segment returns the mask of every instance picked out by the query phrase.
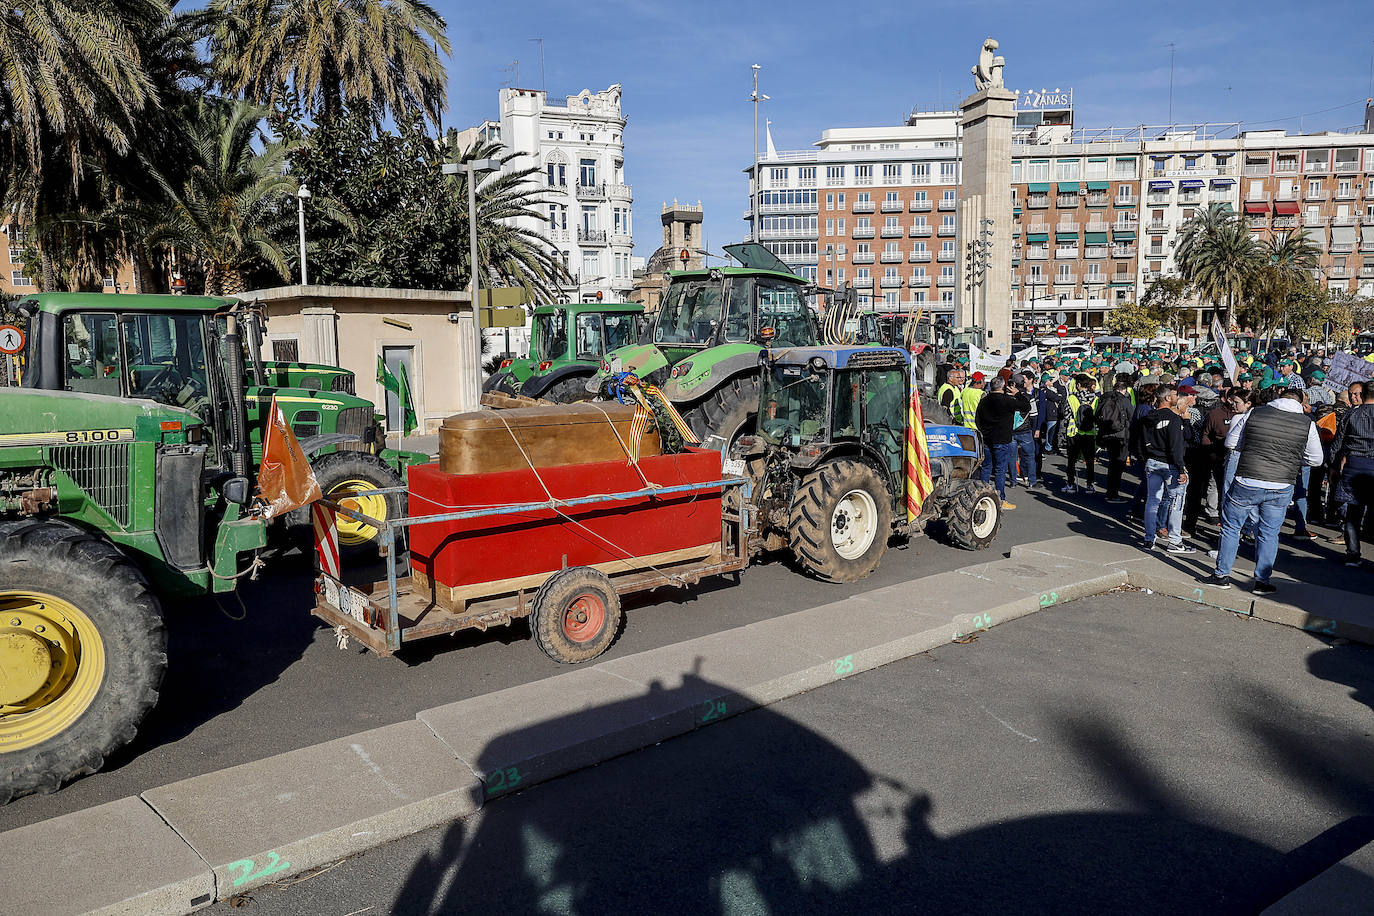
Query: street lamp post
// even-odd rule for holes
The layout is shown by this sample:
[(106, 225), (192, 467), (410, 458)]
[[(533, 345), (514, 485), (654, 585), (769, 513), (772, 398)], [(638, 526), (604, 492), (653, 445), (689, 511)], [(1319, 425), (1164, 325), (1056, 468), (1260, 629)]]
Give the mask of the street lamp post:
[(303, 182), (299, 187), (296, 195), (298, 202), (300, 277), (300, 282), (302, 286), (308, 285), (305, 241), (305, 216), (304, 209), (306, 200), (311, 197), (311, 192)]
[(753, 89), (750, 99), (753, 104), (753, 150), (752, 154), (753, 168), (752, 172), (751, 229), (751, 241), (757, 242), (760, 238), (759, 221), (759, 206), (758, 202), (761, 186), (759, 171), (758, 138), (758, 106), (760, 102), (769, 100), (769, 96), (758, 92), (758, 74), (761, 66), (755, 63), (752, 67), (753, 75)]
[(502, 163), (497, 159), (482, 159), (456, 163), (442, 163), (442, 174), (456, 174), (461, 171), (467, 174), (467, 200), (470, 260), (470, 277), (469, 288), (476, 341), (476, 355), (474, 369), (476, 385), (475, 391), (480, 395), (482, 384), (482, 324), (479, 305), (479, 269), (475, 211), (476, 207), (475, 185), (479, 173), (499, 171)]

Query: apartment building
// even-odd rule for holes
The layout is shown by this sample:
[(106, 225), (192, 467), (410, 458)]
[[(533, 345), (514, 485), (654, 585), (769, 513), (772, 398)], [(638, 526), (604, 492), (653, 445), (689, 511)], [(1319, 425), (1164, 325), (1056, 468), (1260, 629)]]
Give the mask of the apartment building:
[(632, 188), (625, 180), (624, 141), (625, 118), (621, 110), (621, 86), (616, 84), (601, 92), (586, 91), (565, 97), (563, 104), (550, 104), (545, 91), (513, 88), (500, 90), (500, 122), (487, 122), (475, 129), (521, 155), (509, 162), (508, 169), (538, 168), (538, 181), (546, 199), (547, 221), (518, 217), (517, 224), (548, 236), (573, 278), (561, 297), (571, 301), (623, 300), (633, 288), (633, 251)]
[[(1140, 298), (1153, 280), (1177, 272), (1174, 257), (1181, 226), (1200, 209), (1217, 203), (1244, 214), (1257, 235), (1302, 230), (1322, 249), (1321, 265), (1313, 274), (1327, 286), (1374, 297), (1374, 131), (1289, 136), (1283, 131), (1240, 131), (1236, 124), (1084, 129), (1073, 126), (1072, 89), (1021, 93), (1014, 132), (1011, 171), (1014, 225), (994, 228), (994, 244), (1012, 244), (1012, 300), (1017, 330), (1044, 329), (1061, 309), (1078, 327), (1102, 326), (1111, 307)], [(761, 163), (760, 215), (765, 245), (804, 245), (809, 238), (793, 231), (816, 213), (817, 280), (824, 285), (855, 284), (864, 305), (883, 310), (923, 307), (937, 315), (952, 313), (964, 248), (956, 230), (962, 166), (957, 112), (913, 112), (900, 127), (824, 130), (813, 151), (771, 152)], [(815, 197), (770, 198), (775, 190), (810, 190), (814, 179)], [(1212, 313), (1198, 302), (1197, 327), (1206, 327)], [(770, 224), (767, 218), (786, 214), (786, 223)]]
[[(0, 294), (19, 296), (36, 293), (39, 289), (38, 266), (25, 264), (23, 254), (27, 241), (24, 229), (8, 217), (0, 221), (0, 239), (3, 243), (0, 255)], [(101, 291), (108, 293), (135, 292), (132, 266), (127, 263), (121, 263), (101, 280)]]
[[(770, 145), (768, 151), (760, 156), (758, 164), (760, 178), (756, 205), (759, 222), (758, 240), (797, 273), (813, 281), (818, 278), (818, 154), (810, 150), (777, 152)], [(743, 215), (749, 230), (746, 237), (752, 237), (755, 202), (751, 196), (751, 209)], [(744, 171), (750, 176), (751, 194), (755, 184), (752, 166)]]

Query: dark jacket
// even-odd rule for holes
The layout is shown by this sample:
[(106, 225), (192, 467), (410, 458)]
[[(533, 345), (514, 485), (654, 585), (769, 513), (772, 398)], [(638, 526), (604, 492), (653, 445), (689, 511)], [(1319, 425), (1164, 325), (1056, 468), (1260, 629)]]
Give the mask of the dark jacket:
[(1154, 409), (1153, 404), (1143, 403), (1136, 406), (1131, 421), (1128, 437), (1128, 447), (1130, 455), (1143, 461), (1143, 440), (1142, 436), (1144, 420)]
[(1042, 386), (1035, 389), (1035, 395), (1037, 403), (1037, 416), (1035, 428), (1043, 434), (1049, 423), (1056, 422), (1061, 418), (1063, 402), (1059, 390), (1052, 385), (1047, 387)]
[(1367, 404), (1347, 410), (1341, 421), (1331, 445), (1331, 455), (1336, 456), (1343, 454), (1348, 458), (1374, 458), (1374, 405)]
[(1100, 440), (1126, 440), (1129, 433), (1134, 406), (1127, 392), (1114, 390), (1102, 395), (1097, 414), (1098, 436)]
[(1231, 421), (1237, 412), (1225, 403), (1221, 403), (1210, 411), (1207, 415), (1203, 426), (1201, 443), (1214, 457), (1224, 457), (1226, 451), (1225, 442)]
[(1183, 418), (1171, 408), (1157, 408), (1144, 417), (1140, 425), (1140, 433), (1143, 457), (1165, 462), (1181, 472), (1186, 469), (1185, 460), (1186, 453)]
[(1009, 395), (1004, 392), (989, 392), (979, 401), (975, 415), (977, 428), (987, 445), (1009, 444), (1012, 440), (1015, 413), (1028, 413), (1030, 409), (1029, 400), (1023, 395)]

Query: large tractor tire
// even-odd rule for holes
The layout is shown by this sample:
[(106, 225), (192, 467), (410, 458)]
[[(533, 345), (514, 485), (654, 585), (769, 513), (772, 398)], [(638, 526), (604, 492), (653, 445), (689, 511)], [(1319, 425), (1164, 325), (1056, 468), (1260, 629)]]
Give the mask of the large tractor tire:
[(935, 425), (955, 425), (949, 410), (934, 399), (922, 395), (921, 400), (922, 413), (925, 421)]
[[(378, 457), (364, 452), (341, 451), (322, 456), (314, 461), (312, 466), (323, 495), (374, 519), (384, 520), (404, 518), (407, 504), (404, 493), (378, 494), (371, 491), (404, 486), (402, 478)], [(351, 558), (359, 560), (375, 558), (380, 544), (380, 531), (375, 527), (354, 520), (340, 514), (335, 517), (340, 551), (345, 559)]]
[(166, 637), (159, 604), (141, 573), (112, 544), (63, 521), (0, 521), (0, 805), (25, 794), (51, 792), (70, 779), (99, 770), (109, 754), (132, 740), (141, 721), (156, 702), (167, 664)]
[(946, 512), (947, 531), (951, 541), (957, 546), (969, 550), (985, 549), (993, 542), (999, 530), (1002, 516), (1002, 499), (993, 483), (974, 480), (967, 480), (958, 485), (951, 497), (951, 502)]
[(885, 553), (892, 530), (891, 498), (882, 477), (869, 465), (852, 459), (840, 459), (824, 465), (798, 485), (793, 497), (788, 520), (789, 544), (799, 564), (812, 575), (829, 582), (852, 582), (864, 578), (876, 569)]
[(588, 400), (593, 395), (585, 389), (589, 376), (578, 376), (561, 380), (548, 388), (540, 397), (558, 403), (571, 403)]
[(529, 624), (537, 645), (550, 659), (563, 664), (576, 664), (596, 658), (607, 650), (618, 635), (623, 619), (619, 596), (609, 578), (599, 571), (586, 567), (573, 567), (554, 574), (541, 587), (533, 600)]
[(704, 448), (727, 452), (737, 439), (752, 432), (757, 414), (761, 382), (755, 373), (732, 378), (700, 402), (682, 413), (684, 418)]

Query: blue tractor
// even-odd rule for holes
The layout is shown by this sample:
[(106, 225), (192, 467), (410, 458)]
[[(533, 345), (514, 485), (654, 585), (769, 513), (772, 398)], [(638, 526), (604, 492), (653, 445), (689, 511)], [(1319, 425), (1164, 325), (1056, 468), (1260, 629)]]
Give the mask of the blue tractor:
[(1001, 500), (992, 484), (977, 480), (983, 445), (977, 430), (961, 426), (924, 424), (932, 486), (915, 519), (908, 521), (906, 497), (908, 424), (912, 379), (909, 351), (896, 347), (797, 347), (763, 352), (761, 359), (761, 394), (755, 432), (734, 444), (729, 469), (749, 477), (750, 485), (740, 497), (753, 506), (752, 542), (758, 551), (789, 548), (805, 571), (828, 582), (852, 582), (867, 576), (879, 565), (891, 537), (921, 534), (930, 521), (940, 520), (950, 542), (967, 549), (984, 549), (992, 543), (1001, 525)]

